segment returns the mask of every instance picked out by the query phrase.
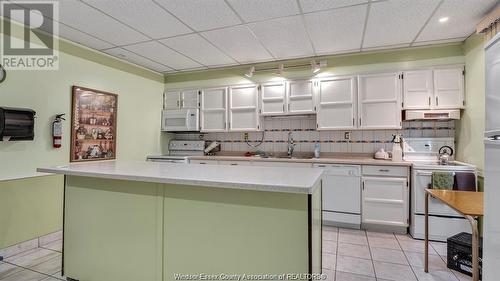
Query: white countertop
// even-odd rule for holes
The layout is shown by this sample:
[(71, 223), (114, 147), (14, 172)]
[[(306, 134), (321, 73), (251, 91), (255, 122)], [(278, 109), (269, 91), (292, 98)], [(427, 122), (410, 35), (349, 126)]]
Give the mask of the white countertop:
[(39, 168), (38, 172), (112, 179), (175, 184), (251, 190), (311, 194), (322, 177), (323, 171), (319, 169), (281, 167), (231, 166), (209, 165), (152, 162), (142, 161), (106, 161), (100, 162), (78, 163), (55, 167), (45, 168)]

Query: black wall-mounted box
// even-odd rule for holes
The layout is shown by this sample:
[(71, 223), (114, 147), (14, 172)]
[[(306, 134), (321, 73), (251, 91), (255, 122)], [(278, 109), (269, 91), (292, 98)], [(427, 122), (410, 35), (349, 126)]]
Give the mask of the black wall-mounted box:
[(34, 120), (36, 112), (30, 109), (16, 108), (4, 107), (0, 107), (0, 141), (26, 141), (34, 139)]

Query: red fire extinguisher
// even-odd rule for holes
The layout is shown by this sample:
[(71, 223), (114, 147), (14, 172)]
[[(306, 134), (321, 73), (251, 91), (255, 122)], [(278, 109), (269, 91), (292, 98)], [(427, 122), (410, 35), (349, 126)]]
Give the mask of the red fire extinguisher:
[(66, 114), (57, 114), (52, 124), (53, 148), (60, 148), (62, 143), (62, 121), (65, 120), (63, 117)]

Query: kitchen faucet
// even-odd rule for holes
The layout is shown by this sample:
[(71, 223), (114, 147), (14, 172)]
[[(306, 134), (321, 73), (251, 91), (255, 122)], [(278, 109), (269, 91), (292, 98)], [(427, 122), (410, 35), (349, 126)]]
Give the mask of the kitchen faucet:
[(294, 144), (293, 136), (292, 135), (292, 131), (289, 131), (288, 136), (287, 154), (288, 157), (291, 158), (292, 158), (294, 150), (294, 148), (296, 144)]

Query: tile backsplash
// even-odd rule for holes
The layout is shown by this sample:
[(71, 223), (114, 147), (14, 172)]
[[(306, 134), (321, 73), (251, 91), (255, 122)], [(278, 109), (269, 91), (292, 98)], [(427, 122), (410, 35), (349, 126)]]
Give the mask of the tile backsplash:
[[(288, 134), (291, 130), (294, 141), (297, 144), (294, 151), (305, 152), (313, 152), (315, 143), (319, 141), (321, 148), (321, 152), (330, 152), (373, 153), (379, 149), (384, 148), (389, 151), (392, 150), (392, 134), (399, 133), (406, 137), (455, 137), (455, 121), (407, 121), (403, 122), (403, 129), (399, 130), (368, 130), (316, 131), (316, 118), (299, 118), (289, 117), (287, 118), (265, 118), (263, 123), (264, 127), (264, 132), (253, 132), (249, 133), (249, 139), (250, 143), (255, 145), (262, 137), (264, 133), (264, 141), (259, 147), (252, 147), (246, 144), (244, 138), (244, 133), (237, 132), (213, 133), (176, 134), (174, 138), (179, 139), (197, 140), (201, 138), (208, 141), (216, 141), (221, 142), (221, 151), (238, 151), (243, 152), (260, 150), (268, 152), (285, 152), (287, 144)], [(345, 132), (350, 132), (350, 139), (345, 139)]]

